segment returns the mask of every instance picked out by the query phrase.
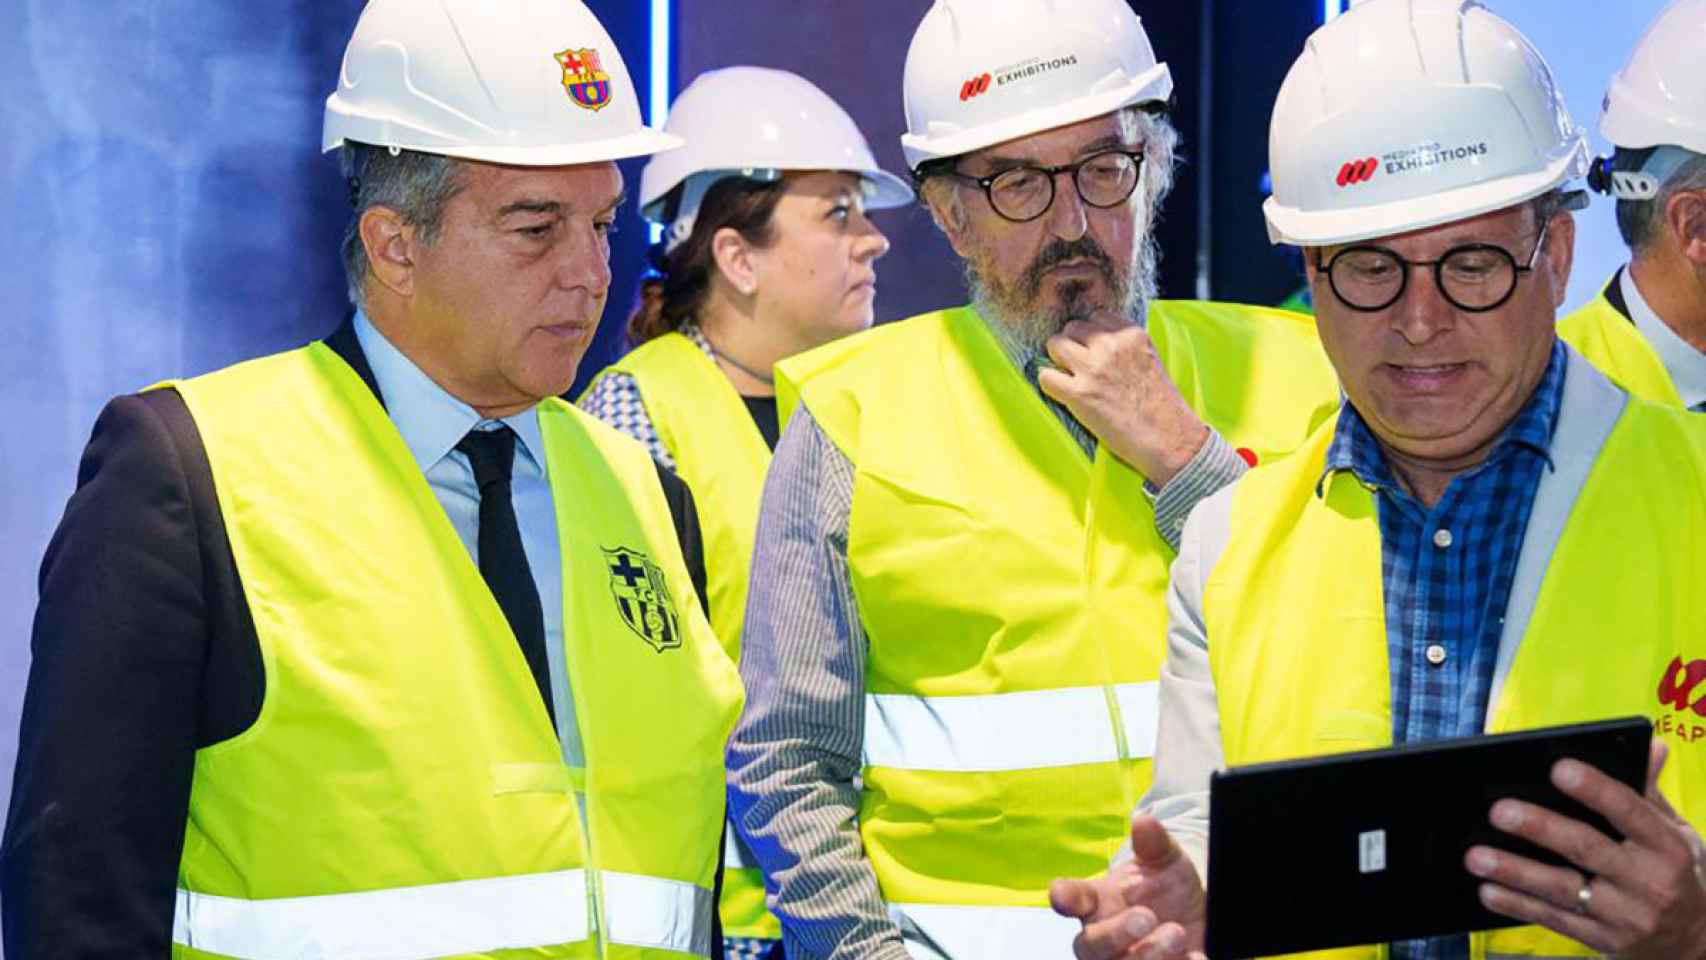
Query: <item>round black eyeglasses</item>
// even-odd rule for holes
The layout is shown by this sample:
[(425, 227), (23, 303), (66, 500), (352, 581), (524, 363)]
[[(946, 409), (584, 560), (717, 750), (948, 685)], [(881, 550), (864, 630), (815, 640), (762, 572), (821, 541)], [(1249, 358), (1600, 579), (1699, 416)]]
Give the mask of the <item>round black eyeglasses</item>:
[(951, 169), (944, 173), (982, 188), (996, 214), (1014, 222), (1029, 222), (1043, 215), (1054, 202), (1058, 174), (1070, 173), (1079, 196), (1085, 204), (1098, 208), (1109, 208), (1121, 204), (1133, 194), (1139, 182), (1143, 159), (1142, 151), (1110, 150), (1094, 154), (1075, 163), (1052, 166), (1024, 165), (1011, 167), (985, 177), (976, 177)]
[(1448, 302), (1464, 312), (1486, 312), (1499, 308), (1511, 298), (1521, 275), (1532, 271), (1546, 239), (1549, 222), (1542, 227), (1528, 263), (1519, 265), (1511, 252), (1493, 244), (1477, 243), (1454, 247), (1434, 261), (1410, 261), (1388, 248), (1374, 245), (1357, 245), (1344, 248), (1323, 264), (1319, 249), (1316, 253), (1316, 269), (1325, 272), (1335, 296), (1349, 308), (1364, 312), (1376, 312), (1387, 309), (1404, 297), (1412, 267), (1431, 267), (1437, 287)]

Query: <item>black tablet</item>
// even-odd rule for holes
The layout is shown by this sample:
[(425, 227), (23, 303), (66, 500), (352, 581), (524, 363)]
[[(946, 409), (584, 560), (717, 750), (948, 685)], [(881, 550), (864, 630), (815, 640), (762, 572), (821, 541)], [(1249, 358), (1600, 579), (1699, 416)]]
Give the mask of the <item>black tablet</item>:
[(1212, 776), (1210, 806), (1207, 954), (1215, 960), (1226, 960), (1401, 940), (1518, 925), (1516, 921), (1486, 911), (1476, 895), (1480, 881), (1463, 866), (1467, 849), (1482, 843), (1555, 864), (1563, 860), (1489, 825), (1489, 809), (1499, 797), (1516, 797), (1577, 818), (1619, 838), (1604, 820), (1552, 787), (1548, 773), (1557, 760), (1570, 757), (1586, 762), (1639, 791), (1643, 789), (1651, 736), (1651, 721), (1639, 717), (1232, 768)]

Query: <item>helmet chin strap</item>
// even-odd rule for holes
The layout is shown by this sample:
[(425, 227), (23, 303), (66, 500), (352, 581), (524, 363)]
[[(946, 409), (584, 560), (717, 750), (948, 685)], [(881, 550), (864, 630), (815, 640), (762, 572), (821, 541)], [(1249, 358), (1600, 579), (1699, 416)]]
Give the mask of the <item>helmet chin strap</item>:
[(729, 178), (741, 178), (769, 184), (782, 178), (783, 173), (779, 168), (750, 168), (710, 170), (693, 174), (681, 186), (677, 197), (671, 201), (671, 208), (665, 211), (669, 223), (664, 240), (666, 255), (690, 237), (705, 196), (716, 183)]
[(1637, 201), (1650, 201), (1657, 198), (1665, 182), (1697, 155), (1675, 145), (1664, 145), (1653, 150), (1636, 170), (1613, 170), (1613, 158), (1601, 157), (1595, 160), (1589, 176), (1589, 185), (1596, 191), (1613, 197), (1618, 200)]

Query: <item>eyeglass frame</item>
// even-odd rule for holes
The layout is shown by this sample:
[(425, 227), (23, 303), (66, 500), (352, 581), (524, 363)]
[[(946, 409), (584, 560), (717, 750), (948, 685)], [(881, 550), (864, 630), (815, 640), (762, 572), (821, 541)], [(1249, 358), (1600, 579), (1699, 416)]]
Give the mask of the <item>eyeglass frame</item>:
[[(919, 179), (924, 179), (931, 175), (948, 176), (976, 185), (982, 190), (990, 207), (997, 215), (1010, 222), (1017, 223), (1033, 222), (1047, 214), (1058, 195), (1056, 180), (1061, 173), (1071, 172), (1075, 192), (1085, 204), (1096, 209), (1111, 209), (1127, 201), (1142, 182), (1145, 152), (1141, 144), (1138, 149), (1111, 148), (1099, 150), (1075, 162), (1060, 165), (1018, 164), (981, 178), (964, 173), (950, 166), (940, 170), (922, 174)], [(992, 187), (997, 179), (1019, 170), (1028, 170), (1044, 174), (1050, 190), (1048, 201), (1036, 214), (1022, 219), (1013, 217), (1002, 211), (994, 201)], [(1133, 162), (1135, 171), (1131, 187), (1126, 193), (1114, 201), (1103, 204), (1094, 203), (1087, 198), (1078, 179), (1078, 172), (1091, 162), (1111, 154), (1124, 155)]]
[[(1454, 307), (1467, 313), (1486, 313), (1504, 306), (1514, 295), (1523, 275), (1533, 271), (1544, 246), (1552, 217), (1541, 225), (1535, 246), (1526, 264), (1518, 264), (1515, 254), (1500, 245), (1488, 243), (1470, 243), (1450, 248), (1434, 260), (1409, 260), (1387, 247), (1371, 244), (1355, 244), (1341, 249), (1323, 264), (1320, 248), (1315, 250), (1315, 266), (1317, 271), (1325, 274), (1335, 298), (1347, 308), (1364, 313), (1377, 313), (1388, 309), (1403, 299), (1414, 267), (1431, 267), (1436, 288), (1444, 299)], [(1505, 257), (1513, 270), (1511, 283), (1502, 297), (1487, 306), (1473, 307), (1462, 304), (1451, 295), (1443, 280), (1443, 267), (1446, 261), (1464, 251), (1493, 251)], [(1383, 304), (1371, 308), (1349, 302), (1339, 290), (1331, 269), (1345, 254), (1358, 251), (1370, 251), (1391, 257), (1400, 264), (1400, 281), (1394, 295)]]

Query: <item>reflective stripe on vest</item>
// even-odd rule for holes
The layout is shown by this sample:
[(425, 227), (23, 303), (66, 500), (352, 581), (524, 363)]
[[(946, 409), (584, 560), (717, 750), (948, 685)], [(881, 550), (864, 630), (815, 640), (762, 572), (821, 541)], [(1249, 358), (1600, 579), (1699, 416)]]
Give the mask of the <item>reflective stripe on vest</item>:
[(650, 947), (702, 956), (710, 954), (713, 904), (711, 891), (683, 882), (607, 871), (600, 874), (603, 882), (606, 938), (613, 943), (639, 947)]
[(864, 761), (867, 766), (962, 772), (1027, 770), (1153, 757), (1158, 713), (1158, 682), (1099, 686), (1086, 686), (977, 696), (926, 697), (897, 694), (871, 694), (866, 696)]
[(248, 900), (177, 890), (172, 942), (207, 952), (238, 958), (315, 957), (385, 957), (389, 960), (414, 960), (510, 948), (542, 947), (586, 940), (589, 931), (585, 872), (579, 869), (350, 893), (261, 900)]
[[(414, 960), (503, 949), (545, 947), (588, 939), (585, 871), (564, 871), (341, 894), (266, 900), (244, 900), (178, 890), (172, 941), (199, 950), (236, 957), (319, 956), (346, 957), (384, 956), (390, 960)], [(606, 938), (615, 943), (709, 957), (711, 893), (692, 884), (630, 874), (603, 873)]]
[(1050, 958), (1071, 956), (1073, 939), (1082, 927), (1079, 921), (1062, 917), (1047, 907), (992, 907), (911, 903), (890, 904), (890, 913), (906, 926), (903, 916), (943, 956), (951, 959), (1007, 957), (1020, 958)]

